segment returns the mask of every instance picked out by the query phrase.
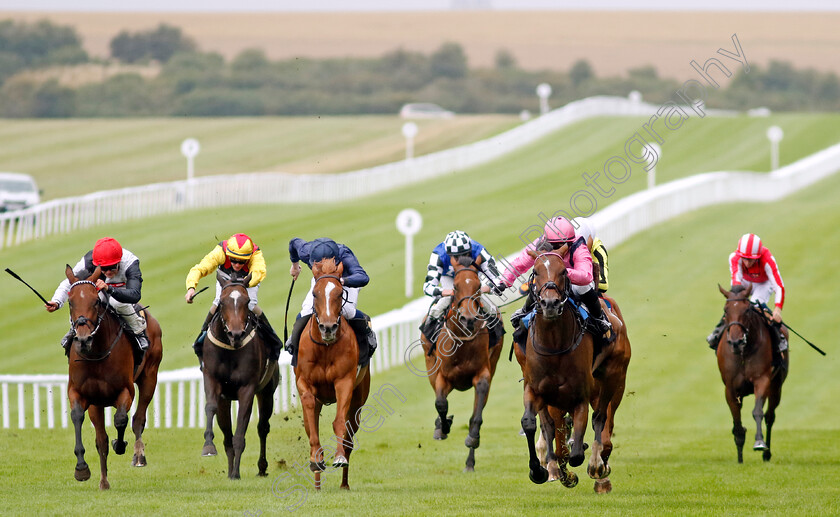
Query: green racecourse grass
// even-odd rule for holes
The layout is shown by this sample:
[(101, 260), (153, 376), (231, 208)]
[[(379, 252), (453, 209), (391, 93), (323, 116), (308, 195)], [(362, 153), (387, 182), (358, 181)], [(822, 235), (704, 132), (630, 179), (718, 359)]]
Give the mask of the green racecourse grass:
[[(185, 160), (180, 151), (181, 142), (188, 137), (198, 138), (202, 152), (195, 158), (195, 175), (202, 175), (276, 171), (296, 173), (321, 173), (350, 171), (402, 159), (405, 154), (405, 142), (400, 130), (404, 121), (394, 116), (360, 116), (356, 117), (286, 117), (179, 119), (175, 118), (115, 119), (4, 120), (0, 128), (0, 169), (33, 174), (47, 199), (84, 194), (94, 191), (185, 179)], [(414, 149), (417, 156), (487, 138), (517, 125), (518, 118), (507, 115), (463, 115), (447, 120), (420, 120)]]
[[(618, 413), (612, 461), (614, 492), (597, 498), (583, 468), (573, 469), (583, 478), (577, 489), (534, 485), (527, 479), (527, 448), (517, 433), (522, 412), (520, 374), (503, 354), (485, 414), (475, 475), (461, 473), (467, 450), (463, 445), (473, 394), (449, 396), (456, 427), (447, 442), (431, 440), (435, 412), (429, 383), (399, 367), (373, 377), (373, 392), (388, 382), (405, 395), (405, 403), (387, 394), (384, 399), (393, 409), (378, 431), (359, 435), (359, 450), (352, 456), (351, 493), (339, 492), (337, 474), (327, 474), (323, 493), (307, 492), (301, 515), (400, 515), (442, 512), (456, 515), (570, 513), (703, 515), (840, 514), (840, 417), (833, 402), (840, 396), (831, 294), (840, 289), (837, 227), (840, 217), (836, 201), (840, 177), (833, 177), (774, 205), (748, 204), (719, 206), (687, 214), (611, 249), (611, 289), (626, 317), (633, 349), (625, 399)], [(424, 228), (415, 240), (416, 290), (429, 249), (451, 228), (462, 227), (497, 254), (516, 251), (518, 234), (530, 224), (538, 224), (537, 212), (568, 208), (568, 194), (584, 187), (580, 172), (597, 170), (641, 124), (634, 119), (604, 119), (582, 123), (485, 167), (360, 201), (327, 207), (277, 205), (208, 210), (55, 237), (0, 252), (0, 265), (14, 269), (48, 297), (62, 276), (63, 262), (75, 262), (97, 236), (111, 233), (141, 257), (145, 276), (144, 299), (164, 325), (165, 370), (195, 364), (190, 345), (210, 298), (190, 307), (182, 301), (186, 270), (219, 240), (235, 231), (247, 230), (266, 251), (270, 269), (259, 298), (279, 331), (288, 286), (286, 244), (290, 237), (330, 235), (351, 245), (374, 280), (363, 292), (360, 307), (373, 315), (402, 304), (402, 238), (393, 228), (395, 213), (409, 205), (424, 213)], [(256, 479), (257, 435), (250, 427), (240, 483), (228, 482), (223, 458), (199, 458), (202, 430), (147, 430), (147, 469), (130, 469), (129, 458), (110, 455), (111, 493), (98, 494), (92, 432), (86, 427), (85, 442), (94, 480), (82, 485), (73, 480), (72, 430), (0, 430), (0, 483), (4, 513), (95, 513), (277, 515), (296, 501), (282, 492), (306, 481), (291, 474), (291, 464), (305, 462), (308, 452), (299, 411), (273, 418), (269, 446), (269, 479)], [(793, 336), (791, 368), (773, 434), (773, 459), (768, 465), (748, 449), (743, 466), (736, 463), (731, 424), (714, 358), (703, 339), (719, 317), (723, 302), (715, 284), (728, 282), (726, 258), (742, 232), (758, 232), (777, 257), (789, 292), (784, 318), (830, 354), (823, 359)], [(786, 129), (781, 161), (785, 164), (840, 140), (837, 116), (786, 115), (768, 119), (693, 120), (667, 137), (658, 171), (660, 181), (717, 169), (764, 169), (769, 159), (763, 132), (773, 122)], [(6, 275), (0, 282), (5, 295), (0, 302), (3, 373), (50, 373), (67, 371), (57, 340), (66, 329), (66, 312), (49, 316), (26, 288)], [(644, 187), (644, 175), (638, 169), (604, 204)], [(743, 414), (750, 445), (754, 430), (749, 396)], [(292, 302), (298, 305), (306, 289), (300, 285)], [(321, 422), (328, 422), (334, 414), (328, 407)]]

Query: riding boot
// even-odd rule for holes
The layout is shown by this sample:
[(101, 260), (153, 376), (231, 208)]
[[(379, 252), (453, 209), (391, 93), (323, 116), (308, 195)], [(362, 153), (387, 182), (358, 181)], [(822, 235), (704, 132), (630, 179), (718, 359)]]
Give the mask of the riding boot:
[(208, 313), (199, 333), (199, 334), (193, 344), (194, 352), (198, 358), (200, 363), (200, 368), (203, 372), (203, 342), (212, 319), (215, 313), (215, 311), (211, 309)]
[(149, 346), (149, 341), (145, 330), (139, 333), (134, 334), (137, 346), (133, 348), (134, 354), (135, 367), (135, 372), (142, 362), (145, 354)]
[(356, 335), (360, 350), (359, 359), (359, 364), (369, 361), (377, 347), (376, 337), (370, 325), (370, 318), (364, 313), (357, 309), (354, 318), (347, 320)]
[(709, 336), (707, 336), (706, 340), (712, 350), (717, 350), (717, 347), (724, 328), (724, 317), (722, 316), (720, 320), (712, 332)]
[(65, 351), (65, 355), (69, 357), (69, 351), (72, 343), (75, 336), (75, 331), (73, 327), (71, 327), (61, 341), (61, 345)]
[(772, 339), (772, 364), (774, 371), (780, 367), (784, 366), (785, 362), (783, 357), (784, 353), (788, 348), (788, 343), (781, 329), (781, 324), (774, 322), (770, 324)]
[(270, 352), (269, 358), (272, 362), (278, 360), (280, 353), (284, 349), (284, 344), (283, 342), (276, 333), (266, 317), (265, 312), (262, 312), (258, 318), (259, 323), (258, 328)]
[(420, 330), (430, 343), (434, 343), (438, 335), (442, 328), (444, 322), (444, 318), (435, 318), (429, 313), (421, 325)]
[(603, 347), (607, 345), (609, 341), (605, 336), (606, 333), (611, 331), (612, 327), (608, 319), (604, 313), (601, 306), (599, 297), (595, 289), (590, 290), (581, 294), (580, 298), (589, 313), (593, 325), (595, 329), (594, 335), (595, 339), (595, 351), (594, 355), (597, 355)]
[(300, 338), (304, 329), (312, 314), (303, 316), (299, 316), (296, 320), (293, 327), (291, 335), (285, 345), (285, 349), (292, 357), (292, 365), (294, 368), (297, 364), (297, 355)]
[(523, 346), (525, 345), (527, 337), (527, 328), (520, 322), (524, 317), (531, 312), (536, 304), (536, 302), (530, 294), (526, 298), (525, 302), (521, 308), (514, 311), (510, 318), (511, 323), (514, 329), (513, 338), (514, 342)]

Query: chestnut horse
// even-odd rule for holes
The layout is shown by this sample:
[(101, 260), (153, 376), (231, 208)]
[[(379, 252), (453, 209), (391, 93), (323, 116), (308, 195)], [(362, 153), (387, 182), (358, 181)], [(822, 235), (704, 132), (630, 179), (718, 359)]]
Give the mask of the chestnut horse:
[[(755, 397), (755, 405), (752, 413), (756, 423), (754, 450), (763, 452), (763, 461), (769, 461), (771, 457), (770, 445), (771, 431), (775, 418), (775, 410), (781, 399), (781, 389), (787, 374), (787, 365), (774, 372), (772, 366), (772, 350), (773, 344), (766, 319), (751, 303), (749, 297), (752, 287), (734, 286), (730, 292), (718, 285), (720, 291), (726, 299), (724, 310), (724, 330), (717, 351), (717, 362), (725, 388), (726, 400), (732, 415), (734, 440), (736, 445), (738, 462), (742, 463), (746, 431), (741, 422), (742, 398), (752, 393)], [(762, 432), (762, 419), (766, 421), (767, 432), (765, 441)], [(766, 400), (767, 412), (763, 409)], [(729, 346), (722, 346), (725, 341)]]
[(305, 326), (300, 339), (297, 364), (295, 368), (296, 384), (303, 410), (304, 424), (310, 446), (310, 470), (314, 472), (316, 491), (321, 489), (321, 473), (327, 469), (319, 435), (319, 418), (323, 405), (336, 403), (336, 414), (332, 427), (337, 444), (332, 467), (343, 467), (341, 489), (349, 489), (348, 479), (349, 459), (353, 450), (355, 434), (360, 424), (360, 409), (367, 400), (370, 389), (370, 374), (368, 365), (358, 366), (359, 351), (355, 334), (346, 319), (341, 315), (343, 304), (343, 287), (340, 279), (343, 272), (343, 264), (336, 265), (334, 258), (328, 258), (312, 265), (312, 271), (315, 282), (313, 289), (313, 316)]
[(132, 422), (135, 439), (132, 466), (146, 466), (145, 449), (142, 436), (146, 421), (146, 411), (155, 391), (159, 366), (162, 358), (161, 328), (156, 319), (145, 309), (147, 332), (150, 344), (141, 363), (135, 372), (132, 338), (126, 334), (117, 315), (109, 306), (106, 293), (97, 291), (94, 281), (102, 274), (98, 266), (87, 279), (76, 278), (71, 267), (67, 264), (65, 272), (71, 285), (68, 295), (70, 317), (75, 335), (68, 354), (69, 366), (68, 396), (71, 410), (71, 417), (75, 430), (75, 452), (77, 459), (74, 478), (83, 482), (90, 478), (90, 470), (84, 459), (85, 450), (82, 441), (82, 426), (86, 410), (95, 428), (96, 446), (100, 459), (100, 490), (110, 489), (107, 474), (108, 439), (105, 427), (104, 407), (115, 406), (114, 425), (118, 435), (112, 443), (115, 454), (124, 455), (127, 445), (124, 436), (128, 421), (128, 412), (135, 396), (134, 383), (139, 387), (138, 402)]
[[(567, 462), (572, 466), (582, 465), (584, 458), (584, 434), (588, 419), (589, 403), (595, 402), (592, 422), (595, 438), (587, 471), (591, 478), (602, 480), (610, 474), (610, 467), (605, 460), (603, 438), (609, 406), (614, 394), (608, 385), (597, 386), (592, 373), (593, 359), (593, 347), (592, 336), (586, 332), (581, 316), (570, 303), (570, 283), (562, 257), (554, 252), (540, 253), (528, 250), (535, 259), (531, 294), (537, 302), (536, 314), (530, 323), (525, 356), (521, 361), (524, 378), (524, 412), (521, 423), (528, 441), (529, 453), (529, 477), (535, 483), (542, 484), (550, 477), (537, 455), (534, 437), (536, 432), (536, 414), (540, 415), (542, 432), (548, 441), (547, 461), (558, 461), (551, 444), (556, 435), (555, 419), (549, 414), (548, 407), (553, 405), (561, 414), (570, 413), (573, 418), (574, 443)], [(569, 487), (576, 485), (576, 476), (564, 472), (564, 464), (558, 474), (562, 482)]]
[(462, 265), (452, 258), (454, 291), (453, 299), (440, 332), (435, 337), (434, 345), (422, 334), (422, 344), (430, 383), (435, 392), (435, 407), (438, 413), (434, 438), (440, 440), (447, 438), (452, 424), (452, 416), (447, 416), (448, 408), (447, 396), (452, 390), (465, 391), (473, 388), (475, 392), (473, 413), (469, 421), (469, 431), (464, 443), (469, 449), (465, 471), (474, 471), (475, 459), (475, 450), (480, 445), (480, 428), (483, 422), (482, 414), (488, 398), (490, 387), (503, 346), (501, 340), (490, 350), (489, 345), (489, 323), (480, 312), (481, 282), (475, 267)]
[[(607, 304), (602, 303), (603, 311), (610, 319), (616, 338), (611, 344), (603, 349), (594, 360), (593, 371), (595, 386), (590, 406), (594, 410), (600, 405), (600, 396), (611, 397), (607, 410), (606, 422), (602, 432), (601, 439), (603, 445), (602, 458), (607, 465), (613, 448), (611, 439), (613, 434), (615, 414), (623, 398), (626, 382), (626, 376), (631, 354), (631, 349), (626, 327), (620, 308), (613, 298), (602, 295)], [(549, 405), (549, 414), (556, 423), (561, 422), (556, 428), (556, 446), (555, 455), (558, 459), (551, 463), (542, 462), (544, 466), (548, 465), (549, 481), (560, 480), (566, 486), (572, 488), (577, 482), (577, 476), (572, 472), (568, 472), (566, 477), (565, 466), (568, 461), (569, 450), (567, 441), (568, 433), (572, 426), (564, 424), (571, 423), (564, 413)], [(595, 480), (594, 489), (596, 493), (608, 493), (613, 489), (609, 477)], [(540, 458), (546, 458), (547, 444), (545, 436), (541, 434), (537, 447)]]
[[(260, 443), (260, 455), (258, 461), (258, 476), (267, 476), (266, 439), (270, 429), (269, 419), (273, 411), (273, 394), (279, 383), (279, 370), (276, 361), (270, 361), (262, 339), (256, 329), (257, 319), (250, 309), (247, 288), (251, 279), (251, 273), (242, 279), (233, 279), (221, 272), (217, 272), (217, 279), (221, 287), (219, 305), (203, 343), (206, 426), (203, 456), (215, 456), (217, 452), (213, 440), (213, 417), (217, 416), (228, 461), (228, 479), (240, 479), (240, 460), (245, 447), (245, 436), (252, 413), (254, 397), (258, 400), (259, 420), (257, 427)], [(232, 433), (231, 416), (231, 400), (239, 400), (236, 430)]]

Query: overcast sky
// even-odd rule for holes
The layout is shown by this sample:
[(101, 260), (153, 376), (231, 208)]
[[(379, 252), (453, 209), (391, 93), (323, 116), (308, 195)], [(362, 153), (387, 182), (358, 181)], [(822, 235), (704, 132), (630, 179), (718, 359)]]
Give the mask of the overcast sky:
[(840, 11), (840, 1), (836, 0), (611, 0), (234, 0), (0, 0), (0, 10), (49, 11), (394, 11), (417, 10), (448, 10), (454, 5), (490, 5), (495, 9), (511, 10), (562, 9), (592, 10), (597, 9), (620, 10), (732, 10), (765, 11), (769, 10), (788, 11)]

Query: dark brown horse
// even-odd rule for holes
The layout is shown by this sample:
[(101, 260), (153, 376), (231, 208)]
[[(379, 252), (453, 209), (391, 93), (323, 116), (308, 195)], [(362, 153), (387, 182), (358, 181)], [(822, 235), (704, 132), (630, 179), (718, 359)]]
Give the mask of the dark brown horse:
[[(770, 445), (771, 431), (775, 418), (775, 410), (780, 402), (782, 386), (787, 374), (787, 365), (774, 372), (772, 366), (772, 350), (773, 344), (766, 319), (749, 301), (752, 286), (745, 288), (739, 285), (728, 291), (718, 286), (726, 301), (724, 308), (724, 330), (717, 351), (718, 365), (725, 388), (726, 400), (732, 415), (734, 440), (736, 445), (738, 462), (742, 463), (746, 431), (741, 422), (741, 412), (743, 397), (751, 394), (755, 395), (755, 405), (752, 413), (756, 423), (754, 450), (763, 452), (763, 461), (769, 461), (771, 457)], [(766, 442), (762, 433), (762, 420), (766, 420)], [(767, 401), (767, 412), (763, 410)]]
[(327, 469), (319, 434), (319, 418), (323, 405), (336, 403), (336, 414), (332, 427), (337, 444), (332, 467), (343, 467), (341, 489), (349, 489), (348, 477), (349, 459), (354, 447), (354, 437), (360, 425), (360, 409), (367, 400), (370, 389), (370, 373), (367, 365), (358, 368), (359, 352), (355, 335), (347, 320), (341, 314), (343, 303), (343, 288), (340, 280), (343, 272), (343, 265), (330, 257), (312, 265), (312, 270), (315, 281), (313, 289), (313, 314), (303, 331), (300, 340), (297, 365), (295, 369), (296, 383), (303, 409), (304, 423), (310, 446), (310, 468), (315, 474), (315, 488), (321, 490), (321, 473)]
[(71, 320), (75, 335), (69, 354), (69, 371), (68, 394), (76, 440), (75, 451), (77, 459), (75, 478), (81, 482), (90, 478), (90, 470), (84, 459), (85, 450), (82, 441), (82, 426), (86, 410), (94, 426), (101, 470), (100, 489), (110, 489), (107, 476), (108, 437), (105, 428), (104, 407), (115, 406), (114, 425), (118, 436), (112, 443), (115, 454), (124, 454), (127, 446), (124, 436), (128, 421), (128, 412), (135, 396), (134, 383), (139, 387), (138, 403), (132, 422), (135, 439), (132, 466), (146, 466), (145, 449), (142, 436), (146, 421), (146, 411), (155, 391), (159, 366), (162, 358), (161, 328), (156, 319), (146, 310), (147, 332), (150, 344), (142, 363), (135, 372), (134, 363), (133, 344), (121, 325), (118, 317), (109, 305), (105, 294), (98, 291), (94, 283), (101, 273), (99, 266), (87, 279), (76, 278), (72, 269), (68, 264), (65, 273), (71, 285), (68, 295)]
[[(585, 331), (582, 319), (570, 303), (570, 283), (561, 255), (552, 252), (542, 253), (528, 251), (535, 259), (532, 286), (532, 294), (537, 302), (536, 314), (530, 324), (525, 355), (521, 362), (524, 378), (524, 412), (521, 423), (529, 446), (529, 478), (536, 483), (544, 483), (550, 476), (542, 466), (535, 447), (536, 415), (540, 415), (542, 432), (548, 441), (547, 461), (557, 461), (551, 442), (556, 435), (556, 423), (547, 410), (550, 405), (556, 408), (563, 414), (570, 413), (573, 419), (574, 440), (568, 462), (572, 466), (583, 464), (584, 456), (583, 438), (588, 419), (589, 403), (597, 399), (592, 421), (595, 437), (587, 472), (593, 479), (605, 479), (609, 474), (610, 468), (603, 458), (604, 446), (602, 440), (612, 393), (599, 392), (592, 373), (593, 359), (593, 345), (591, 335)], [(577, 481), (570, 474), (566, 477), (562, 471), (560, 480), (567, 486), (574, 486)]]
[[(601, 436), (603, 447), (601, 454), (602, 460), (607, 466), (607, 471), (611, 470), (608, 461), (613, 449), (612, 438), (614, 427), (615, 414), (622, 400), (625, 389), (627, 370), (631, 355), (631, 349), (626, 327), (620, 308), (612, 297), (602, 296), (608, 303), (601, 302), (605, 313), (610, 319), (616, 339), (599, 353), (593, 366), (593, 374), (595, 385), (590, 405), (593, 410), (598, 410), (601, 397), (609, 397), (606, 420)], [(555, 407), (549, 406), (549, 414), (556, 423), (556, 444), (555, 455), (558, 459), (554, 462), (547, 464), (550, 481), (560, 480), (567, 486), (574, 486), (577, 478), (573, 472), (565, 473), (565, 466), (568, 460), (569, 450), (567, 444), (568, 433), (570, 426), (564, 425), (570, 420)], [(609, 493), (612, 487), (609, 477), (595, 480), (594, 489), (597, 493)], [(544, 459), (547, 446), (546, 438), (541, 433), (537, 448), (540, 457)]]
[[(245, 447), (245, 436), (252, 413), (254, 397), (258, 399), (259, 419), (257, 426), (260, 443), (260, 456), (258, 462), (258, 476), (267, 476), (266, 439), (270, 429), (269, 419), (273, 411), (273, 394), (279, 383), (279, 371), (276, 361), (270, 361), (267, 350), (256, 328), (257, 318), (249, 308), (249, 297), (246, 289), (251, 279), (250, 274), (243, 279), (233, 279), (218, 271), (217, 278), (221, 286), (219, 305), (203, 343), (206, 426), (203, 456), (215, 456), (217, 452), (213, 440), (213, 417), (217, 416), (228, 461), (228, 478), (240, 480), (240, 460)], [(236, 430), (232, 432), (231, 417), (231, 400), (239, 400)]]
[(438, 413), (434, 439), (446, 439), (452, 423), (452, 416), (448, 416), (448, 394), (454, 389), (460, 391), (475, 389), (474, 409), (469, 422), (469, 429), (465, 444), (469, 449), (465, 471), (474, 471), (475, 459), (475, 450), (480, 445), (480, 428), (483, 422), (482, 414), (488, 398), (490, 387), (503, 346), (501, 341), (489, 349), (489, 323), (480, 311), (481, 282), (475, 267), (462, 265), (452, 258), (454, 273), (454, 295), (442, 329), (437, 334), (434, 345), (423, 334), (422, 342), (430, 384), (435, 392), (435, 407)]

